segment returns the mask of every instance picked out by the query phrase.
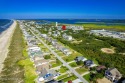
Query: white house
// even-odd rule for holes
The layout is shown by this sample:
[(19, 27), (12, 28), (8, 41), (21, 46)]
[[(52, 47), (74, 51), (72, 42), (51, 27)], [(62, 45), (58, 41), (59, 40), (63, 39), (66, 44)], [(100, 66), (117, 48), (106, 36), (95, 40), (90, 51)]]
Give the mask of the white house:
[(65, 40), (71, 41), (73, 39), (72, 36), (65, 36)]
[(41, 34), (42, 37), (45, 38), (47, 37), (47, 34)]

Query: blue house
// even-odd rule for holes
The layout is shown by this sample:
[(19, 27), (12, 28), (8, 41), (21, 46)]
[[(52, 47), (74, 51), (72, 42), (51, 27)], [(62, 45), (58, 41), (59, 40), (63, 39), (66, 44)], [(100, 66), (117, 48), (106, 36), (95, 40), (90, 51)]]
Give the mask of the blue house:
[(93, 63), (93, 61), (91, 60), (86, 60), (85, 62), (84, 60), (84, 65), (88, 67), (92, 65)]

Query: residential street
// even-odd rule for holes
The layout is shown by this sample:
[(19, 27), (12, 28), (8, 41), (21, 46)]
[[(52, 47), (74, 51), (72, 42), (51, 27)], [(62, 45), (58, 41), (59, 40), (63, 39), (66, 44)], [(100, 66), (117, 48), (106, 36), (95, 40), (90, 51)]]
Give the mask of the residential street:
[(38, 35), (34, 34), (34, 32), (30, 29), (29, 29), (32, 33), (35, 37), (36, 35), (36, 37), (40, 42), (44, 44), (44, 46), (46, 46), (51, 52), (53, 54), (60, 60), (63, 64), (64, 65), (73, 73), (84, 83), (88, 83), (82, 76), (75, 71), (75, 69), (74, 69), (65, 62), (60, 56), (56, 53), (45, 43), (44, 43), (42, 39), (40, 39), (40, 37)]

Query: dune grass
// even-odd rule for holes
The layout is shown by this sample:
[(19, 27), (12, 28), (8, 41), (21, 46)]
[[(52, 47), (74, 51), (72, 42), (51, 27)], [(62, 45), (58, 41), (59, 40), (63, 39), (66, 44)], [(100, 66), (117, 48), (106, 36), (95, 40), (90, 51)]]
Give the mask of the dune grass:
[(0, 80), (0, 83), (13, 83), (24, 82), (24, 68), (16, 63), (20, 60), (23, 60), (24, 59), (23, 52), (24, 46), (24, 42), (22, 32), (20, 28), (19, 29), (19, 24), (17, 24), (14, 32), (12, 38), (9, 48), (9, 52), (7, 56), (7, 57), (4, 62), (4, 66), (3, 70), (0, 75), (0, 78), (5, 78), (2, 80)]

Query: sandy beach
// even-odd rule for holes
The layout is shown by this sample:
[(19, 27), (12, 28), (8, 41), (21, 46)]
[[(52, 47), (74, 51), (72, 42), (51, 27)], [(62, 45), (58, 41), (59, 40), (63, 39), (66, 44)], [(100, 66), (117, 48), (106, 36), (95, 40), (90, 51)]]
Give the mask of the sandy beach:
[(0, 73), (4, 65), (3, 63), (5, 59), (7, 56), (9, 50), (8, 49), (8, 48), (10, 44), (11, 39), (16, 26), (16, 21), (14, 21), (12, 25), (6, 30), (0, 34)]

